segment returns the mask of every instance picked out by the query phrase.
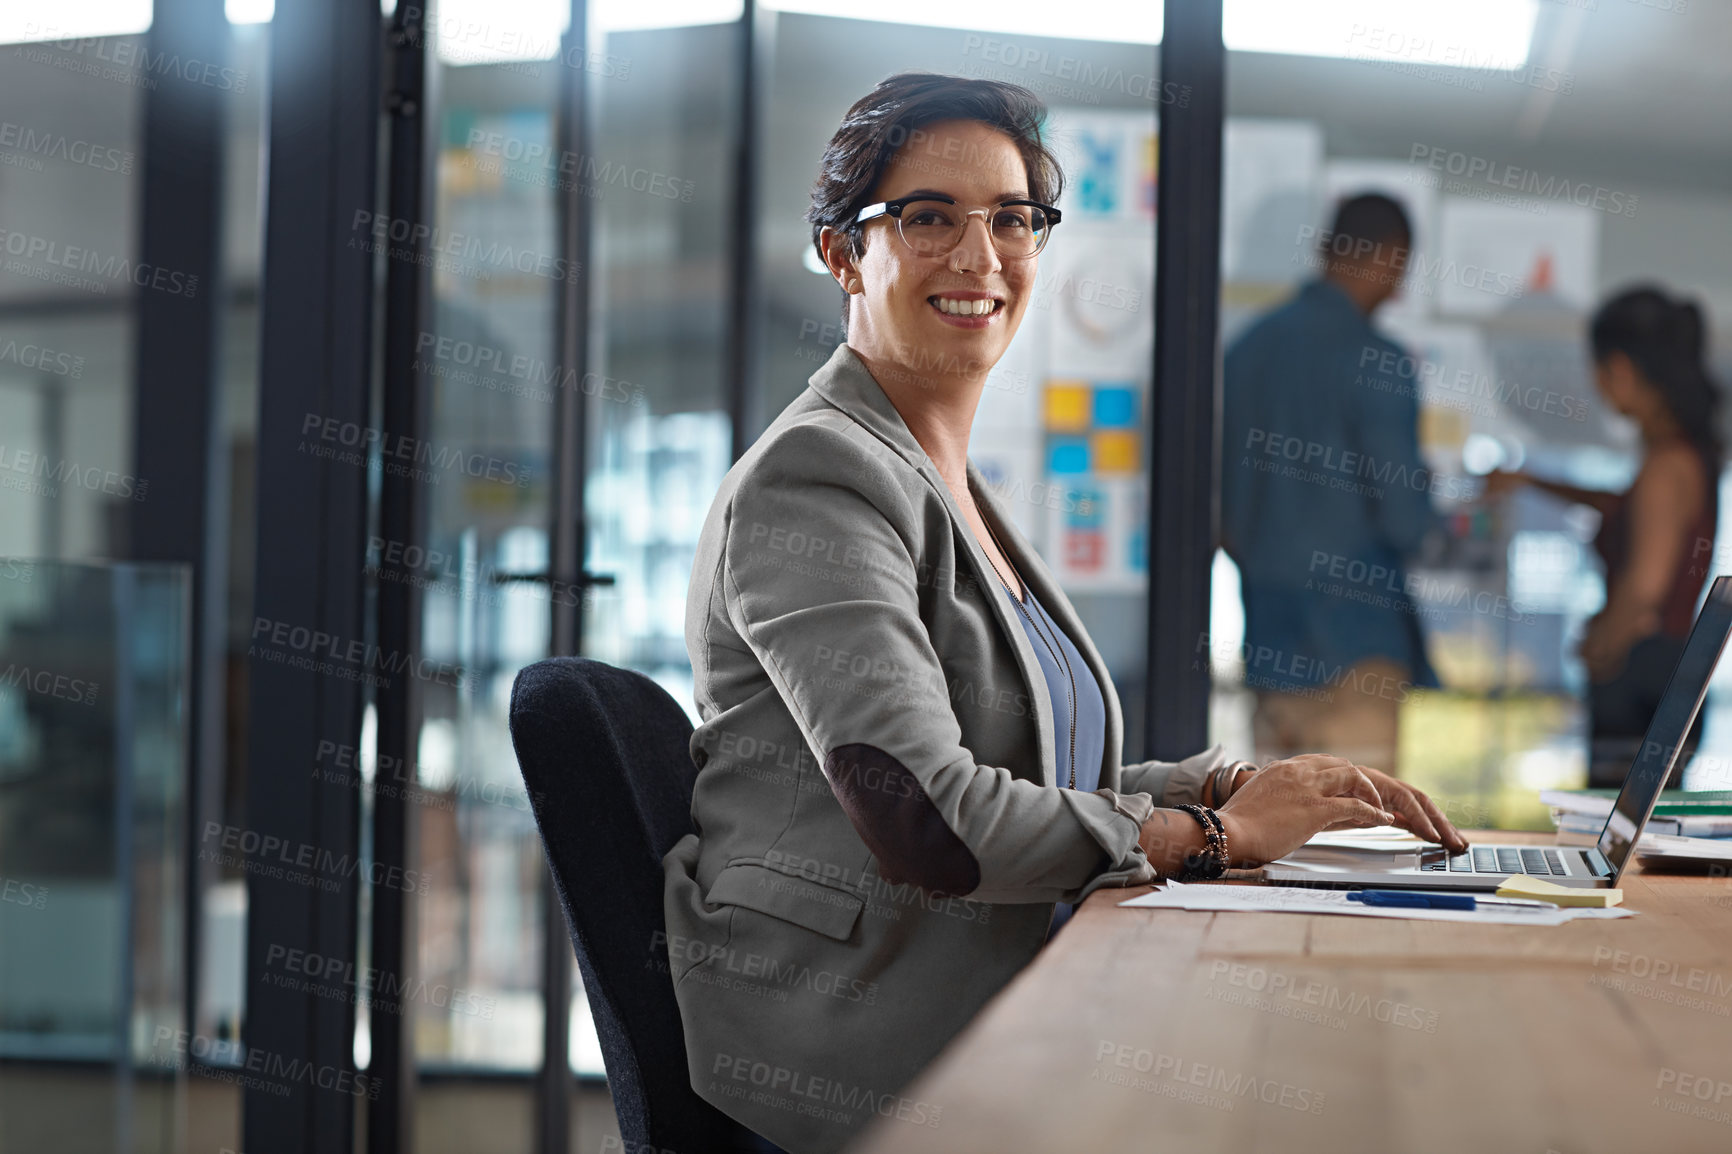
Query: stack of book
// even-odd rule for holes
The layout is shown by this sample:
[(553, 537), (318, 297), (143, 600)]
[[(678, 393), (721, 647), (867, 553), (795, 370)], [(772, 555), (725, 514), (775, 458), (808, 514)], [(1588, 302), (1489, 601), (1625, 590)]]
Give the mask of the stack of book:
[[(1646, 831), (1677, 836), (1711, 838), (1732, 838), (1732, 790), (1720, 791), (1665, 791), (1656, 807)], [(1540, 795), (1541, 802), (1549, 806), (1562, 844), (1592, 845), (1596, 841), (1613, 807), (1618, 791), (1613, 789), (1585, 789), (1581, 790), (1545, 790)]]
[[(1643, 864), (1732, 862), (1732, 790), (1709, 791), (1664, 791), (1635, 850)], [(1539, 797), (1550, 808), (1560, 845), (1594, 845), (1612, 811), (1618, 791), (1611, 789), (1586, 789), (1582, 790), (1543, 790)]]

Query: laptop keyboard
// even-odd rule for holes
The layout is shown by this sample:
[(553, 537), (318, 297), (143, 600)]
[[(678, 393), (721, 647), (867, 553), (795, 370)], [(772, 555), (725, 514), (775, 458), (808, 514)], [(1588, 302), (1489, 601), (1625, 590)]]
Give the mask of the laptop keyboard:
[(1523, 874), (1533, 876), (1567, 876), (1559, 851), (1546, 849), (1510, 847), (1472, 847), (1468, 852), (1423, 863), (1420, 868), (1426, 871), (1473, 873)]

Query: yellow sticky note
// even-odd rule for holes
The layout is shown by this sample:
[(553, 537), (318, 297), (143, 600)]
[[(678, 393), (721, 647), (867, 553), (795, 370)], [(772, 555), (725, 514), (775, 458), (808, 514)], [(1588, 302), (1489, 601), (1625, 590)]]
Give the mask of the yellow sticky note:
[(1419, 438), (1422, 446), (1443, 450), (1460, 449), (1471, 429), (1465, 413), (1455, 410), (1428, 406), (1421, 409), (1419, 425)]
[(1539, 878), (1518, 875), (1508, 878), (1496, 892), (1496, 896), (1542, 900), (1563, 907), (1605, 908), (1621, 904), (1623, 897), (1620, 889), (1591, 889), (1567, 887)]
[(1140, 437), (1134, 432), (1110, 430), (1095, 432), (1091, 437), (1091, 450), (1095, 471), (1101, 473), (1135, 473), (1139, 466)]
[(1044, 398), (1044, 418), (1047, 429), (1053, 431), (1084, 431), (1090, 426), (1092, 413), (1092, 390), (1086, 383), (1067, 380), (1052, 380), (1047, 383)]

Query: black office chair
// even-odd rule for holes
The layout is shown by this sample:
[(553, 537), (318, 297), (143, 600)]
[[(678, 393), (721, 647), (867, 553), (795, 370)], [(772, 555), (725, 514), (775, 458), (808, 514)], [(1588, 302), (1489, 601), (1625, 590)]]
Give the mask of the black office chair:
[(527, 666), (515, 679), (510, 708), (510, 733), (564, 911), (605, 1060), (610, 1089), (625, 1150), (671, 1150), (686, 1154), (761, 1150), (761, 1139), (698, 1097), (690, 1085), (681, 1021), (670, 977), (654, 959), (665, 963), (662, 856), (691, 829), (690, 808), (696, 770), (688, 754), (692, 727), (682, 709), (659, 685), (639, 674), (583, 658), (555, 658)]

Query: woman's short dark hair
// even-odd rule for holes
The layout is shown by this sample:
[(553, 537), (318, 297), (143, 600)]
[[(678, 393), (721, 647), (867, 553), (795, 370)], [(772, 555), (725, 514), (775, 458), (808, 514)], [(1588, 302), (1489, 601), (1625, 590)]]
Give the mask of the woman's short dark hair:
[(1705, 332), (1701, 311), (1695, 303), (1671, 297), (1657, 285), (1641, 285), (1622, 291), (1605, 302), (1595, 314), (1590, 325), (1590, 341), (1596, 362), (1603, 362), (1614, 352), (1623, 353), (1659, 392), (1670, 413), (1717, 471), (1725, 453), (1719, 418), (1720, 393), (1704, 362)]
[[(974, 120), (1008, 134), (1022, 156), (1027, 172), (1029, 198), (1055, 206), (1064, 185), (1060, 165), (1041, 134), (1046, 107), (1031, 91), (1015, 84), (922, 72), (904, 72), (886, 78), (851, 107), (825, 149), (806, 218), (811, 224), (813, 244), (823, 256), (819, 236), (826, 226), (848, 236), (853, 255), (862, 253), (862, 228), (853, 219), (866, 206), (897, 150), (911, 143), (917, 146), (926, 138), (921, 130), (932, 124), (954, 120)], [(945, 155), (934, 149), (931, 167), (939, 170), (965, 167), (971, 158)]]

